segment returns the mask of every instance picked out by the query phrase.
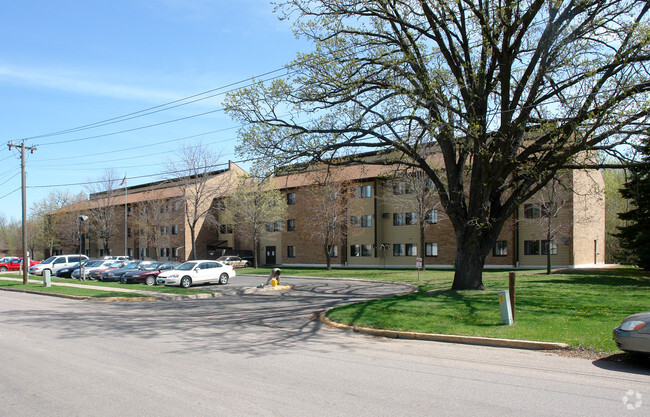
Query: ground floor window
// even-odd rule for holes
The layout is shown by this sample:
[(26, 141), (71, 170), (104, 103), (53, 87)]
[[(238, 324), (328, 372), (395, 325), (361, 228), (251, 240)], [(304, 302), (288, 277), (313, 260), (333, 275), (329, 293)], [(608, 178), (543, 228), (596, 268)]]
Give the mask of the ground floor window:
[(296, 253), (295, 248), (294, 246), (287, 246), (287, 255), (289, 258), (293, 258), (296, 257)]
[(507, 256), (507, 241), (496, 241), (493, 250), (493, 256)]
[(438, 256), (438, 248), (437, 243), (425, 243), (425, 256), (430, 257), (434, 257)]
[(360, 245), (351, 245), (350, 248), (350, 256), (352, 257), (356, 257), (360, 256)]
[(338, 246), (336, 245), (330, 245), (328, 249), (329, 249), (329, 253), (330, 257), (335, 258), (339, 257), (338, 256)]
[(546, 240), (542, 240), (541, 249), (542, 247), (542, 255), (546, 255), (550, 253), (552, 255), (557, 255), (557, 243), (553, 240), (550, 241)]
[(372, 256), (372, 245), (368, 244), (363, 244), (365, 245), (361, 245), (361, 256)]
[(524, 254), (527, 255), (539, 255), (540, 253), (540, 241), (536, 240), (528, 240), (524, 241)]
[(407, 244), (405, 245), (406, 251), (406, 256), (417, 256), (417, 245), (415, 244)]

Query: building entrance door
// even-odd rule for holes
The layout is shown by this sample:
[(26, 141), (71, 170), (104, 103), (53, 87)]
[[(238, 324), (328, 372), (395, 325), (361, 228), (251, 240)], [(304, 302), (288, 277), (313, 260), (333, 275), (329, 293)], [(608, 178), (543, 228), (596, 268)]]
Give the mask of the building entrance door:
[(274, 246), (266, 246), (266, 262), (264, 262), (268, 265), (275, 265), (276, 263), (276, 247)]

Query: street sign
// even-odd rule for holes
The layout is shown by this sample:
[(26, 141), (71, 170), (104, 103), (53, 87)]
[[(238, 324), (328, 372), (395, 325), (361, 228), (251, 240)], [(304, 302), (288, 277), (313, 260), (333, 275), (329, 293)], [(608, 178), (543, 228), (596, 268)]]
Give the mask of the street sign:
[(423, 262), (422, 258), (416, 258), (416, 268), (418, 269), (422, 269), (423, 263)]

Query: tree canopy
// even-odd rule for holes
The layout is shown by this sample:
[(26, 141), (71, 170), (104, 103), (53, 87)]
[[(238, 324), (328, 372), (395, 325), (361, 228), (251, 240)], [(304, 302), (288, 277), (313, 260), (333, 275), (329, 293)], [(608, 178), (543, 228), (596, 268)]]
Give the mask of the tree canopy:
[[(629, 0), (537, 0), (501, 1), (443, 0), (287, 0), (277, 7), (282, 18), (292, 20), (296, 34), (313, 42), (314, 50), (297, 55), (284, 78), (242, 89), (226, 98), (227, 112), (242, 123), (240, 151), (284, 164), (308, 160), (338, 163), (355, 162), (355, 154), (371, 150), (392, 152), (393, 157), (380, 161), (421, 168), (435, 185), (442, 205), (454, 227), (457, 242), (456, 271), (452, 288), (482, 288), (482, 268), (504, 223), (512, 216), (517, 206), (540, 190), (559, 170), (584, 164), (595, 151), (619, 155), (623, 145), (648, 131), (649, 47), (648, 2)], [(433, 143), (441, 158), (428, 158)]]

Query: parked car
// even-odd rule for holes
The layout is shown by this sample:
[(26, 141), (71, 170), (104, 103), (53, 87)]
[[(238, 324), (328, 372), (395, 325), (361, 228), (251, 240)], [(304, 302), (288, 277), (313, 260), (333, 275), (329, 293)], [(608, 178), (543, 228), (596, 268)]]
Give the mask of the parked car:
[(156, 285), (156, 279), (161, 272), (174, 269), (182, 264), (179, 262), (154, 262), (145, 264), (143, 261), (135, 270), (129, 271), (122, 275), (121, 282), (125, 284), (138, 283), (145, 283), (150, 286)]
[(71, 277), (75, 279), (81, 279), (81, 272), (83, 269), (83, 279), (89, 279), (90, 275), (95, 269), (99, 269), (104, 268), (109, 264), (114, 261), (111, 260), (95, 259), (86, 264), (81, 268), (76, 269), (72, 272)]
[[(22, 258), (14, 258), (9, 261), (0, 263), (0, 272), (15, 271), (17, 271), (21, 269), (22, 262), (23, 264)], [(30, 260), (30, 267), (34, 265), (39, 264), (39, 262), (37, 261)]]
[(107, 259), (108, 263), (105, 264), (99, 268), (94, 269), (90, 272), (89, 277), (92, 280), (100, 280), (101, 274), (108, 271), (115, 270), (124, 266), (128, 262), (123, 260), (117, 260)]
[(650, 311), (627, 316), (618, 327), (613, 330), (613, 337), (619, 349), (628, 352), (650, 354)]
[(5, 256), (5, 257), (0, 258), (0, 263), (4, 263), (9, 262), (14, 259), (18, 259), (18, 257), (9, 256)]
[(218, 257), (217, 261), (223, 264), (230, 265), (234, 267), (235, 268), (247, 268), (251, 266), (250, 262), (241, 258), (237, 256), (223, 256), (219, 258)]
[(120, 281), (121, 277), (128, 271), (131, 271), (137, 268), (138, 265), (144, 261), (138, 260), (131, 260), (126, 263), (120, 267), (116, 269), (109, 270), (101, 274), (98, 278), (100, 281), (107, 282), (115, 282)]
[[(74, 270), (80, 268), (80, 263), (78, 262), (70, 266), (62, 268), (57, 271), (55, 275), (60, 278), (71, 278), (71, 275)], [(92, 262), (92, 260), (83, 260), (81, 263), (82, 266), (84, 266), (90, 262)]]
[(110, 256), (105, 256), (101, 259), (108, 260), (119, 260), (122, 261), (129, 260), (133, 259), (129, 256), (112, 256), (108, 255)]
[(230, 265), (224, 265), (218, 262), (211, 260), (197, 260), (195, 261), (189, 261), (182, 264), (173, 270), (161, 272), (158, 276), (157, 283), (161, 285), (178, 286), (187, 288), (194, 284), (207, 283), (211, 283), (226, 284), (232, 278), (236, 276), (234, 268)]
[(51, 274), (55, 274), (58, 270), (62, 268), (71, 266), (79, 261), (88, 259), (88, 257), (84, 255), (58, 255), (50, 257), (38, 264), (33, 266), (30, 266), (29, 271), (30, 274), (39, 275), (43, 275), (43, 271), (49, 270)]

